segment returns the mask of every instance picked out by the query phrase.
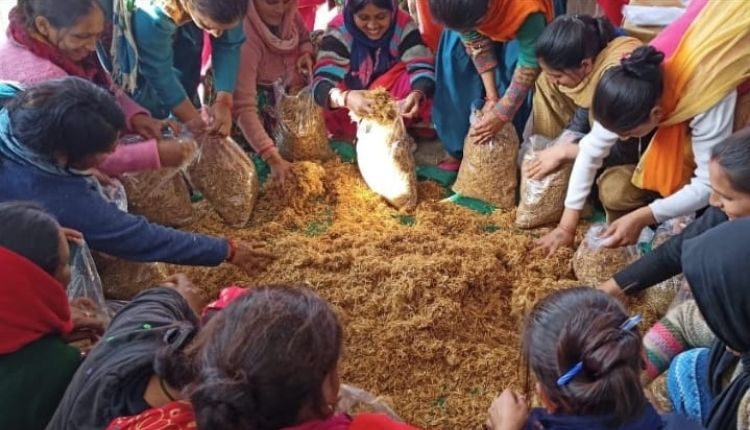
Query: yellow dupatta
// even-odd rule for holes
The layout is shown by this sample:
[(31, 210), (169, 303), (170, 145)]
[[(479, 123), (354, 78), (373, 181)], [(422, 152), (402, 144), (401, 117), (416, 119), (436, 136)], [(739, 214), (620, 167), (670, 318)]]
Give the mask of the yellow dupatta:
[(710, 109), (750, 77), (750, 14), (745, 1), (723, 1), (711, 0), (704, 8), (687, 30), (674, 54), (664, 61), (664, 92), (661, 103), (667, 117), (661, 124), (634, 174), (633, 183), (640, 188), (655, 191), (664, 196), (669, 196), (689, 182), (695, 168), (692, 151), (689, 121), (696, 116)]

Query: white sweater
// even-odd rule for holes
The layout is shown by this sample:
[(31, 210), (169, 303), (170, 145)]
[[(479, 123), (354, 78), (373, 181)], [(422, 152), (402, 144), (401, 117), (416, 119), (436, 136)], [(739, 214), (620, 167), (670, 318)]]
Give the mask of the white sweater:
[[(710, 109), (694, 118), (690, 123), (692, 139), (692, 149), (696, 166), (694, 175), (690, 182), (673, 194), (665, 198), (655, 200), (649, 207), (658, 223), (675, 217), (692, 213), (708, 205), (711, 188), (708, 175), (708, 169), (712, 147), (732, 135), (737, 93), (733, 91)], [(567, 209), (582, 210), (589, 194), (597, 172), (613, 146), (617, 143), (618, 136), (595, 122), (590, 133), (580, 140), (579, 152), (574, 164), (570, 180), (565, 203)]]

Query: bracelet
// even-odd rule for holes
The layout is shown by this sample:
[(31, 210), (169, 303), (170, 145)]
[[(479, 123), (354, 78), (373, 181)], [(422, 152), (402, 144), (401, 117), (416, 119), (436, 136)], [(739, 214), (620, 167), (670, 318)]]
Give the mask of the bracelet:
[(229, 250), (228, 253), (227, 258), (224, 260), (231, 263), (232, 261), (235, 257), (237, 248), (236, 241), (232, 239), (231, 239), (227, 241)]
[(343, 106), (340, 107), (346, 108), (347, 107), (347, 103), (349, 92), (348, 90), (347, 90), (343, 92)]
[(574, 236), (575, 236), (576, 232), (575, 229), (572, 230), (561, 224), (560, 225), (559, 223), (558, 228), (565, 232)]

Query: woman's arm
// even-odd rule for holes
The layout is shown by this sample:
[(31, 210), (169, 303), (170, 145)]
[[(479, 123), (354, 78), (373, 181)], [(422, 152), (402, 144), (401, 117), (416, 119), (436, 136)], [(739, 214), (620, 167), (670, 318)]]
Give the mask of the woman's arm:
[(481, 78), (485, 91), (485, 96), (488, 101), (497, 101), (499, 97), (497, 90), (497, 85), (494, 75), (498, 62), (494, 49), (494, 42), (489, 38), (476, 31), (468, 31), (460, 34), (463, 43), (474, 64), (477, 71)]
[(349, 46), (345, 37), (338, 29), (333, 28), (329, 28), (321, 43), (313, 76), (313, 93), (316, 103), (326, 108), (332, 108), (330, 97), (331, 93), (344, 79), (350, 68), (350, 53)]
[(274, 141), (266, 132), (259, 116), (257, 101), (257, 84), (258, 68), (262, 61), (261, 50), (257, 44), (262, 42), (258, 40), (248, 40), (242, 47), (240, 54), (240, 71), (237, 78), (237, 83), (234, 93), (234, 117), (247, 140), (256, 152), (262, 156), (267, 152), (275, 149)]
[(692, 147), (696, 168), (693, 177), (689, 183), (675, 193), (668, 197), (654, 201), (649, 206), (657, 222), (692, 213), (707, 206), (711, 190), (708, 172), (712, 148), (732, 134), (737, 96), (736, 90), (727, 96), (705, 113), (697, 116), (690, 123), (692, 138)]
[(215, 74), (215, 85), (217, 92), (233, 93), (235, 89), (240, 63), (240, 58), (241, 48), (245, 40), (245, 36), (242, 24), (225, 32), (218, 38), (211, 37), (213, 51), (212, 52), (212, 62)]
[(132, 14), (133, 34), (136, 42), (139, 55), (139, 74), (156, 92), (161, 102), (183, 122), (188, 122), (199, 117), (198, 111), (192, 106), (174, 68), (173, 38), (177, 27), (160, 9), (147, 10), (139, 8)]
[(424, 43), (417, 27), (413, 21), (409, 21), (404, 28), (402, 38), (399, 45), (400, 59), (405, 65), (409, 74), (412, 90), (421, 92), (428, 97), (434, 93), (435, 85), (435, 75), (434, 58), (428, 47)]

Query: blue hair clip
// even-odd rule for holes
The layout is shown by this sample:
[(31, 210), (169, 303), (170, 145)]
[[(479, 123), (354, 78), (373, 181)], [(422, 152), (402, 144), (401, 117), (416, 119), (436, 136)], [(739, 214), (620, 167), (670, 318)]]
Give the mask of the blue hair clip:
[[(583, 371), (583, 362), (579, 361), (568, 371), (558, 378), (557, 383), (558, 387), (562, 387), (567, 385), (569, 383)], [(642, 317), (639, 315), (634, 315), (628, 319), (620, 325), (620, 329), (625, 331), (629, 331), (633, 329), (642, 321)]]

